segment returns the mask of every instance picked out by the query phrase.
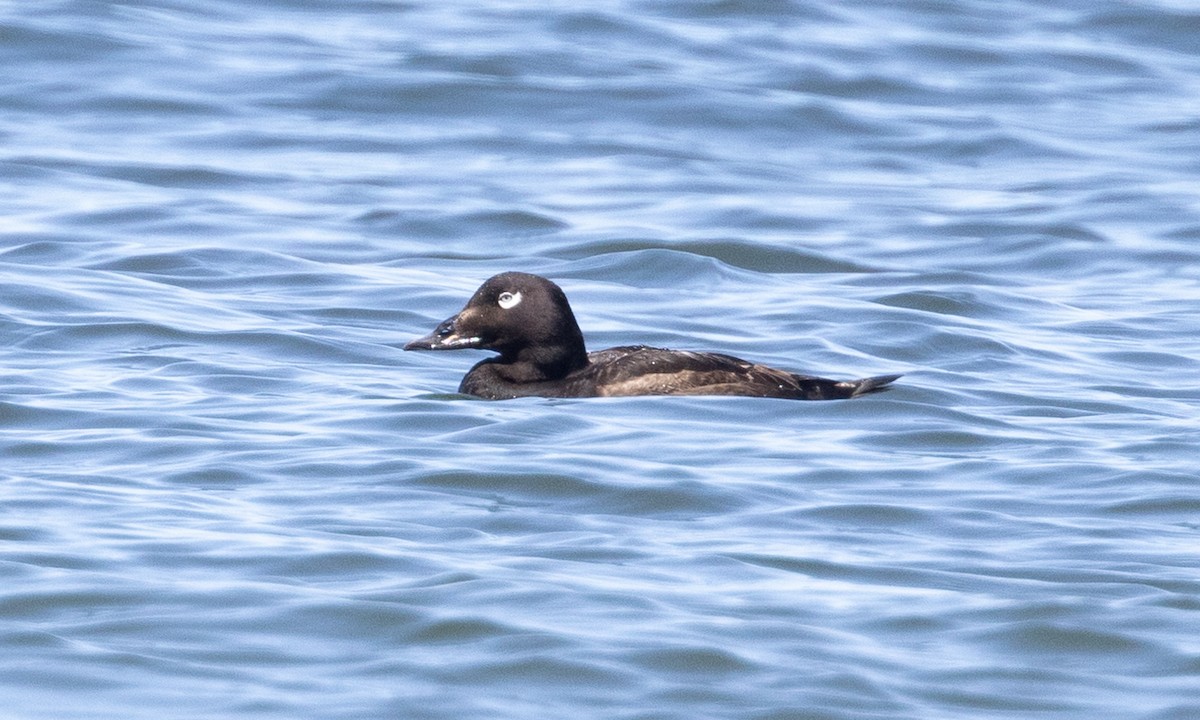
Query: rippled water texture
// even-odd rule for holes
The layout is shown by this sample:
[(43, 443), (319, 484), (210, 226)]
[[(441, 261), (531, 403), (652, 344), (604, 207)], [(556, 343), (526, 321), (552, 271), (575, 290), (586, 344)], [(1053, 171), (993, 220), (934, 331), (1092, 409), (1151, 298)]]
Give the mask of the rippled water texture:
[[(0, 534), (0, 715), (16, 718), (480, 718), (942, 720), (1005, 718), (1187, 720), (1200, 716), (1200, 419), (1200, 10), (1191, 2), (807, 2), (735, 0), (597, 3), (157, 0), (129, 3), (67, 1), (0, 4)], [(473, 401), (452, 393), (480, 352), (405, 354), (399, 348), (457, 310), (482, 279), (506, 269), (546, 274), (566, 288), (592, 348), (637, 343), (716, 351), (837, 378), (906, 372), (893, 391), (848, 402), (813, 403), (735, 398)]]

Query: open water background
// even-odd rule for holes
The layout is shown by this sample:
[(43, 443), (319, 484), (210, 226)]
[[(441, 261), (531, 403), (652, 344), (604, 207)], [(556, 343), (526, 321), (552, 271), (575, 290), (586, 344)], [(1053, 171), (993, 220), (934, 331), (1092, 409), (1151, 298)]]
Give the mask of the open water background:
[[(1181, 0), (1027, 2), (708, 0), (689, 2), (40, 1), (0, 3), (0, 716), (11, 718), (823, 719), (1104, 718), (1191, 720), (1200, 709), (1200, 5)], [(474, 402), (450, 394), (479, 353), (405, 354), (397, 348), (457, 310), (483, 278), (510, 268), (549, 275), (567, 289), (592, 348), (637, 343), (719, 351), (836, 378), (906, 371), (894, 392), (839, 404), (727, 398)]]

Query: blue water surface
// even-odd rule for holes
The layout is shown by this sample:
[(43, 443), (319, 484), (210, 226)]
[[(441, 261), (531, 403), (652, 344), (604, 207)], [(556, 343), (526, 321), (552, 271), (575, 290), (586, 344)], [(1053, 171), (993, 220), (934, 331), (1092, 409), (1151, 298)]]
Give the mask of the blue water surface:
[[(1181, 0), (1078, 2), (748, 0), (557, 2), (330, 0), (42, 1), (0, 4), (0, 678), (1, 716), (22, 719), (342, 718), (652, 720), (1081, 719), (1191, 720), (1200, 712), (1200, 7)], [(842, 403), (700, 397), (476, 402), (453, 393), (479, 352), (406, 354), (399, 348), (456, 311), (484, 278), (507, 269), (548, 275), (568, 292), (591, 348), (640, 343), (726, 353), (837, 379), (906, 372), (893, 391)]]

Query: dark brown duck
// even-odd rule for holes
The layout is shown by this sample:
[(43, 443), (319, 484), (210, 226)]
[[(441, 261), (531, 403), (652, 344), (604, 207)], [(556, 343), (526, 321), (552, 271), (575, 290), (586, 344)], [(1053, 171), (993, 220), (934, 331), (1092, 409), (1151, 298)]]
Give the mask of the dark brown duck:
[(457, 392), (489, 399), (507, 399), (525, 396), (576, 398), (584, 397), (655, 395), (731, 395), (810, 400), (846, 399), (884, 390), (901, 375), (888, 375), (845, 381), (792, 373), (719, 353), (680, 351), (642, 346), (625, 346), (587, 353), (582, 335), (564, 292), (556, 284), (540, 276), (508, 271), (490, 278), (478, 289), (460, 313), (440, 324), (431, 334), (404, 345), (404, 350), (486, 349), (500, 354), (477, 363), (462, 380)]

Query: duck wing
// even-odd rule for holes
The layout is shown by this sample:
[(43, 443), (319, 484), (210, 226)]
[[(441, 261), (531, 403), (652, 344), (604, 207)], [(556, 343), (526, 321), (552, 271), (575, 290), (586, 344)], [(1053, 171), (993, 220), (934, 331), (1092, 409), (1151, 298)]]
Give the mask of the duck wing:
[(643, 346), (628, 346), (590, 353), (588, 372), (595, 384), (596, 394), (604, 396), (665, 395), (732, 395), (817, 400), (849, 398), (886, 389), (899, 375), (883, 376), (851, 381), (841, 381), (793, 373), (718, 353), (669, 350)]

